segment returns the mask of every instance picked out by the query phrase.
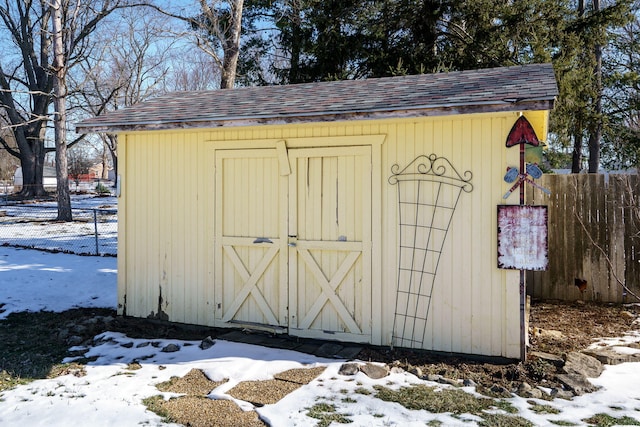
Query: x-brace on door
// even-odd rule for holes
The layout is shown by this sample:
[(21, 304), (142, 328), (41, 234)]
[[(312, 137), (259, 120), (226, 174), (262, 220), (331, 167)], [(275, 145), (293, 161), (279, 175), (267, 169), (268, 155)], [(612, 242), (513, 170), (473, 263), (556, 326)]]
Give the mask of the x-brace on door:
[[(221, 326), (238, 324), (266, 327), (272, 329), (287, 328), (291, 335), (369, 342), (371, 333), (371, 150), (369, 146), (351, 147), (303, 148), (284, 151), (273, 149), (245, 150), (218, 150), (216, 154), (216, 318)], [(283, 174), (283, 162), (289, 167)]]

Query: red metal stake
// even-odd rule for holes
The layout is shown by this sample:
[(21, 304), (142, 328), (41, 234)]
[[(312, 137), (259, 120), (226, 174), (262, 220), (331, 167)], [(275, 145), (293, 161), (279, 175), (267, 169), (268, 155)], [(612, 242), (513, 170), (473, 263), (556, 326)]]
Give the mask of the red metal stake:
[[(527, 335), (525, 318), (526, 310), (526, 299), (525, 270), (520, 269), (520, 326), (521, 329), (520, 334), (520, 357), (523, 364), (526, 360), (526, 333)], [(526, 174), (525, 155), (525, 142), (521, 141), (519, 145), (520, 147), (520, 175)], [(520, 181), (520, 204), (521, 206), (525, 204), (525, 180)]]

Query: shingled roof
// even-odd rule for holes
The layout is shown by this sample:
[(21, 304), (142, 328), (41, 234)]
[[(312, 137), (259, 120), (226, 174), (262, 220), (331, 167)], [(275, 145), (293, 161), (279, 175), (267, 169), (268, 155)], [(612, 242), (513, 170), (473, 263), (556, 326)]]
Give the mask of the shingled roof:
[(552, 64), (533, 64), (529, 65), (456, 72), (288, 85), (239, 88), (228, 90), (173, 92), (130, 107), (85, 120), (77, 124), (76, 131), (80, 133), (236, 126), (309, 122), (427, 116), (488, 112), (532, 110), (550, 110), (558, 93)]

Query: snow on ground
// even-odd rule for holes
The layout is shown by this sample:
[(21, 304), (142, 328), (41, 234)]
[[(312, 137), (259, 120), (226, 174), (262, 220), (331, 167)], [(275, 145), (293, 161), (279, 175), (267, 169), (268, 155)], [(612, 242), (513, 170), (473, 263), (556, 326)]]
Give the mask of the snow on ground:
[(0, 318), (7, 316), (12, 312), (49, 310), (57, 312), (79, 307), (115, 307), (117, 299), (116, 286), (116, 258), (112, 257), (107, 258), (70, 255), (59, 253), (50, 253), (33, 250), (0, 247), (0, 304), (4, 304)]
[[(93, 254), (97, 252), (101, 254), (117, 255), (117, 199), (113, 197), (99, 197), (89, 194), (72, 196), (73, 222), (56, 222), (57, 206), (55, 201), (32, 203), (17, 203), (0, 206), (0, 244), (6, 244), (24, 247), (36, 248), (82, 254)], [(99, 232), (96, 240), (95, 231)]]
[[(431, 420), (439, 420), (444, 426), (475, 425), (479, 418), (469, 415), (460, 417), (409, 410), (396, 403), (385, 402), (368, 395), (355, 392), (356, 388), (373, 389), (374, 384), (393, 388), (418, 383), (444, 388), (448, 386), (422, 381), (408, 373), (394, 373), (380, 380), (373, 380), (361, 373), (349, 378), (337, 373), (342, 361), (323, 359), (307, 354), (219, 340), (209, 349), (202, 350), (195, 341), (154, 340), (155, 345), (149, 345), (149, 340), (130, 338), (119, 333), (107, 332), (101, 335), (100, 344), (86, 349), (86, 357), (97, 356), (96, 360), (86, 366), (87, 375), (82, 377), (67, 375), (51, 379), (38, 380), (0, 393), (0, 426), (66, 426), (72, 424), (99, 426), (164, 425), (159, 417), (146, 409), (142, 402), (144, 398), (159, 394), (169, 398), (175, 394), (161, 393), (154, 386), (175, 376), (183, 376), (192, 369), (201, 369), (213, 380), (230, 379), (211, 393), (212, 398), (233, 399), (225, 393), (239, 381), (269, 379), (273, 374), (293, 368), (320, 366), (328, 367), (320, 377), (290, 394), (276, 404), (254, 409), (274, 427), (315, 425), (317, 421), (306, 416), (306, 409), (320, 402), (333, 403), (341, 414), (350, 414), (351, 426), (423, 426)], [(61, 311), (75, 307), (116, 307), (116, 258), (88, 257), (66, 254), (51, 254), (38, 251), (0, 247), (0, 303), (5, 311), (0, 317), (7, 316), (10, 312), (46, 310)], [(599, 413), (607, 413), (617, 418), (627, 416), (640, 420), (640, 370), (638, 365), (628, 363), (615, 366), (607, 366), (603, 374), (592, 382), (602, 387), (599, 391), (569, 400), (538, 401), (558, 409), (560, 414), (535, 414), (526, 399), (515, 397), (508, 400), (519, 410), (519, 415), (528, 419), (536, 426), (551, 426), (553, 420), (585, 425), (582, 420)], [(173, 353), (164, 353), (159, 350), (172, 342), (181, 349)], [(134, 371), (127, 369), (127, 364), (140, 359), (142, 368)], [(631, 333), (619, 342), (640, 341), (640, 337)], [(238, 402), (244, 409), (252, 409), (248, 402)], [(465, 391), (473, 393), (474, 389), (466, 386)]]

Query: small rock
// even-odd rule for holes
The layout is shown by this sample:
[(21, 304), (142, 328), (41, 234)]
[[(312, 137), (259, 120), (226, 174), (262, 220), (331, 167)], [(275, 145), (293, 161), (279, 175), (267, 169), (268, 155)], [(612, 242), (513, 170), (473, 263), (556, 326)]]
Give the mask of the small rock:
[(398, 366), (394, 366), (390, 368), (390, 373), (395, 374), (401, 374), (405, 372), (406, 371), (402, 368)]
[(342, 375), (349, 376), (357, 374), (359, 370), (359, 365), (356, 363), (344, 363), (340, 368), (338, 372), (338, 373)]
[(468, 387), (476, 387), (477, 385), (477, 383), (471, 379), (464, 379), (463, 382), (463, 386)]
[(490, 389), (491, 392), (495, 395), (501, 397), (508, 398), (512, 397), (512, 394), (504, 387), (500, 385), (496, 384), (494, 384)]
[(375, 379), (379, 379), (383, 378), (389, 374), (389, 368), (385, 365), (382, 366), (367, 362), (364, 366), (360, 366), (360, 371), (362, 372), (370, 378)]
[(615, 365), (631, 361), (633, 354), (628, 354), (620, 353), (616, 351), (609, 348), (603, 348), (602, 349), (588, 350), (584, 353), (595, 358), (600, 362), (606, 365)]
[(87, 332), (88, 328), (87, 326), (83, 325), (75, 325), (72, 329), (75, 334), (83, 334)]
[(68, 345), (75, 346), (79, 345), (84, 342), (84, 339), (81, 337), (76, 335), (72, 335), (74, 336), (69, 337), (66, 341)]
[(538, 399), (542, 399), (543, 397), (543, 391), (537, 388), (534, 388), (525, 393), (520, 397)]
[(532, 351), (528, 353), (529, 357), (540, 359), (547, 362), (551, 363), (557, 366), (561, 366), (565, 363), (564, 359), (560, 356), (549, 353), (537, 351)]
[(146, 341), (147, 342), (143, 342), (136, 345), (136, 348), (142, 348), (150, 345), (150, 342)]
[(176, 352), (180, 350), (180, 348), (178, 345), (171, 343), (173, 344), (168, 344), (168, 345), (161, 349), (161, 352), (169, 353), (172, 352)]
[(336, 354), (342, 350), (344, 346), (334, 343), (324, 343), (318, 348), (314, 354), (319, 357), (332, 358), (336, 358)]
[(128, 343), (124, 343), (120, 344), (121, 347), (128, 348), (132, 348), (134, 343), (132, 342), (126, 342)]
[(409, 372), (419, 378), (421, 378), (423, 377), (423, 373), (421, 368), (412, 366), (409, 370)]
[(559, 381), (576, 395), (581, 395), (592, 392), (597, 390), (598, 388), (589, 382), (585, 376), (578, 374), (573, 373), (571, 374), (559, 374), (556, 376)]
[(591, 378), (598, 378), (604, 369), (601, 362), (596, 358), (580, 352), (571, 352), (566, 355), (566, 360), (563, 369), (566, 374), (576, 374)]
[(574, 394), (570, 391), (562, 389), (557, 388), (553, 388), (550, 393), (551, 397), (555, 398), (559, 398), (567, 400), (571, 400), (574, 396)]
[(395, 367), (399, 367), (403, 366), (403, 363), (398, 360), (394, 360), (394, 361), (390, 363), (390, 366)]
[(66, 328), (64, 328), (59, 330), (57, 335), (59, 340), (66, 340), (70, 335), (70, 330)]
[(209, 336), (202, 340), (199, 346), (202, 350), (206, 350), (210, 348), (215, 344), (215, 340), (212, 339), (211, 336)]
[(630, 319), (634, 319), (636, 316), (632, 313), (628, 311), (624, 310), (620, 312), (621, 317), (622, 317)]
[(542, 398), (542, 391), (536, 388), (534, 388), (526, 382), (522, 382), (518, 388), (517, 393), (520, 396), (524, 398)]
[(362, 350), (362, 346), (351, 345), (349, 346), (344, 346), (342, 349), (335, 353), (334, 357), (341, 359), (351, 360), (355, 359)]
[(517, 390), (518, 392), (519, 393), (528, 391), (532, 389), (532, 386), (530, 385), (526, 382), (522, 382), (519, 386)]
[(436, 374), (428, 374), (425, 378), (429, 381), (435, 382), (439, 382), (442, 377), (442, 375)]
[(445, 377), (441, 377), (439, 381), (438, 382), (442, 384), (452, 385), (453, 386), (458, 387), (460, 386), (460, 382), (458, 380), (452, 379)]
[(560, 331), (556, 330), (547, 330), (540, 328), (534, 328), (534, 336), (538, 336), (543, 337), (559, 340), (561, 340), (565, 338), (564, 334)]

